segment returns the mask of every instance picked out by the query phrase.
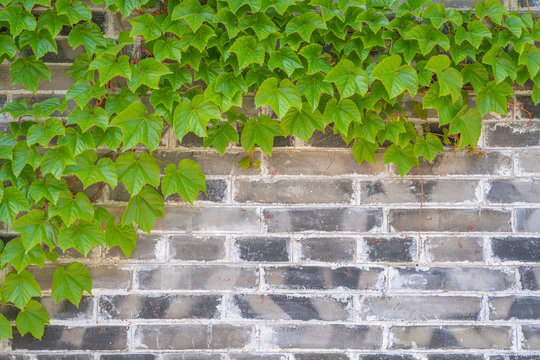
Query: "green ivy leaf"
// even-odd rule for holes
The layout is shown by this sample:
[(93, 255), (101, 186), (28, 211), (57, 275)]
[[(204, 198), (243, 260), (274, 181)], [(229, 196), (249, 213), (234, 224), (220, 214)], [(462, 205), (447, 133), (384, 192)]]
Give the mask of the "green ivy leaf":
[(475, 15), (480, 19), (481, 19), (487, 16), (491, 18), (494, 22), (500, 25), (502, 20), (503, 15), (507, 15), (507, 12), (503, 5), (496, 0), (484, 0), (477, 3), (475, 10)]
[(125, 185), (128, 191), (132, 196), (138, 193), (142, 189), (145, 184), (149, 184), (158, 188), (160, 179), (160, 171), (153, 157), (147, 153), (141, 153), (137, 159), (133, 152), (128, 152), (119, 156), (116, 163), (119, 181), (122, 181)]
[(215, 13), (211, 7), (207, 5), (202, 6), (198, 0), (184, 0), (174, 8), (171, 16), (172, 20), (182, 20), (188, 23), (190, 27), (194, 32), (198, 30), (202, 25), (205, 21), (212, 22)]
[(249, 36), (244, 36), (235, 40), (234, 44), (230, 47), (230, 51), (236, 55), (238, 60), (238, 66), (242, 69), (254, 63), (262, 65), (264, 61), (265, 55), (265, 50), (261, 44), (253, 37)]
[(36, 57), (36, 58), (40, 58), (44, 55), (49, 52), (57, 53), (57, 46), (56, 42), (50, 33), (45, 29), (31, 31), (27, 30), (23, 32), (20, 36), (19, 41), (19, 45), (21, 49), (28, 45), (31, 47)]
[(357, 139), (353, 144), (352, 153), (357, 162), (361, 164), (365, 160), (374, 163), (376, 163), (375, 152), (379, 147), (378, 145), (372, 142), (365, 140), (361, 140)]
[(156, 89), (159, 87), (159, 81), (162, 76), (166, 75), (172, 72), (164, 65), (158, 62), (153, 58), (148, 58), (141, 61), (134, 65), (131, 71), (131, 79), (128, 84), (129, 88), (134, 92), (140, 85), (146, 85), (151, 88)]
[(137, 238), (137, 234), (135, 228), (133, 224), (121, 225), (123, 224), (116, 224), (115, 217), (111, 217), (106, 221), (105, 234), (105, 241), (109, 247), (119, 246), (126, 257), (127, 259), (136, 248)]
[(409, 144), (404, 147), (400, 148), (396, 144), (392, 144), (386, 151), (384, 155), (384, 163), (387, 164), (392, 162), (396, 164), (398, 168), (399, 172), (402, 178), (409, 170), (413, 166), (418, 166), (419, 164), (418, 158), (416, 155), (412, 144)]
[(25, 142), (18, 142), (12, 149), (13, 158), (13, 162), (12, 166), (14, 175), (19, 176), (24, 167), (28, 165), (35, 169), (39, 166), (41, 162), (41, 158), (38, 152), (34, 146), (28, 147)]
[(121, 219), (121, 223), (125, 225), (135, 222), (145, 232), (150, 233), (157, 217), (163, 217), (164, 203), (162, 196), (150, 186), (145, 186), (137, 195), (132, 196)]
[(229, 123), (227, 122), (221, 122), (208, 130), (208, 136), (203, 139), (205, 148), (211, 145), (218, 151), (221, 156), (223, 155), (229, 142), (236, 143), (239, 141), (238, 133), (234, 127)]
[(70, 20), (72, 25), (78, 23), (83, 20), (91, 21), (92, 16), (91, 12), (89, 8), (85, 3), (81, 1), (77, 1), (71, 2), (71, 0), (56, 0), (56, 8), (59, 15), (66, 14)]
[(265, 10), (266, 11), (269, 7), (273, 7), (276, 11), (278, 14), (283, 15), (287, 8), (293, 5), (295, 5), (295, 0), (262, 0), (261, 6), (261, 10)]
[(22, 337), (27, 333), (31, 333), (34, 337), (40, 340), (44, 333), (44, 328), (45, 324), (49, 324), (49, 316), (46, 310), (39, 302), (34, 300), (30, 300), (24, 309), (19, 312), (16, 319), (16, 325), (19, 332)]
[(345, 135), (348, 133), (349, 125), (353, 122), (361, 122), (361, 115), (356, 104), (352, 100), (348, 99), (343, 99), (338, 103), (337, 99), (333, 98), (327, 103), (323, 116), (325, 123), (325, 125), (333, 122), (336, 128), (340, 133)]
[[(355, 123), (355, 129), (357, 128), (359, 132), (358, 136), (362, 139), (366, 140), (371, 143), (376, 143), (376, 136), (379, 130), (385, 129), (385, 123), (378, 114), (371, 112), (367, 112), (363, 118), (361, 124)], [(364, 146), (368, 146), (366, 143)]]
[(481, 114), (483, 116), (490, 112), (506, 115), (507, 113), (507, 97), (514, 93), (512, 86), (505, 82), (497, 84), (496, 82), (492, 81), (486, 84), (482, 89), (477, 92), (476, 103)]
[(414, 149), (416, 156), (422, 156), (431, 163), (435, 158), (438, 152), (443, 152), (443, 146), (440, 139), (436, 136), (431, 134), (426, 134), (426, 137), (418, 136), (415, 142)]
[(333, 94), (334, 90), (331, 84), (324, 81), (324, 76), (320, 73), (316, 74), (302, 77), (297, 83), (297, 88), (300, 94), (306, 98), (311, 107), (313, 111), (317, 110), (321, 94), (325, 93), (331, 95)]
[(9, 322), (5, 317), (4, 315), (0, 314), (0, 339), (11, 338), (13, 337), (12, 332), (12, 328)]
[(162, 180), (161, 187), (165, 197), (167, 197), (176, 192), (191, 204), (194, 202), (200, 190), (206, 193), (206, 182), (204, 174), (199, 164), (192, 160), (188, 159), (183, 159), (178, 165), (178, 170), (175, 164), (169, 164), (165, 169), (165, 175)]
[(153, 52), (156, 60), (161, 63), (163, 60), (168, 59), (175, 60), (179, 62), (182, 60), (182, 52), (183, 48), (182, 44), (178, 39), (174, 38), (167, 38), (164, 40), (157, 40), (154, 45), (154, 50)]
[(342, 98), (346, 98), (356, 94), (364, 95), (368, 90), (368, 81), (366, 72), (361, 67), (356, 67), (352, 61), (343, 58), (334, 69), (327, 74), (325, 81), (334, 83), (338, 89)]
[(122, 129), (124, 145), (124, 149), (129, 149), (140, 143), (144, 144), (151, 150), (155, 150), (160, 143), (163, 126), (163, 122), (160, 117), (154, 114), (147, 116), (147, 108), (141, 103), (133, 103), (127, 108), (110, 121), (110, 125), (118, 127)]
[(264, 152), (271, 155), (272, 151), (274, 137), (282, 135), (282, 130), (279, 122), (276, 121), (265, 115), (260, 115), (256, 120), (252, 118), (247, 121), (244, 125), (241, 136), (241, 142), (243, 147), (246, 151), (250, 148), (258, 144)]
[(52, 117), (47, 119), (46, 119), (44, 123), (37, 123), (29, 128), (27, 134), (27, 142), (28, 146), (38, 143), (44, 146), (48, 146), (50, 141), (53, 137), (63, 135), (65, 134), (65, 130), (64, 126), (58, 118)]
[(485, 54), (483, 59), (483, 63), (491, 65), (496, 82), (499, 83), (508, 77), (510, 77), (513, 81), (516, 77), (516, 65), (513, 59), (499, 46), (495, 45)]
[(17, 47), (16, 47), (14, 39), (10, 36), (6, 35), (0, 35), (0, 56), (4, 55), (8, 55), (9, 59), (15, 56), (17, 51)]
[(0, 203), (0, 220), (6, 223), (11, 224), (16, 217), (19, 213), (28, 210), (28, 204), (26, 199), (24, 195), (18, 190), (12, 186), (4, 188), (4, 195), (2, 200)]
[(298, 33), (304, 41), (309, 42), (312, 34), (316, 29), (327, 29), (326, 23), (322, 19), (319, 15), (313, 12), (307, 12), (300, 16), (294, 16), (287, 24), (285, 30), (285, 34)]
[(70, 24), (69, 18), (64, 14), (60, 15), (51, 9), (48, 9), (39, 16), (37, 23), (37, 28), (44, 28), (55, 38), (60, 32), (64, 26), (69, 26)]
[(83, 24), (77, 24), (70, 32), (68, 39), (69, 45), (73, 48), (83, 45), (89, 54), (95, 54), (96, 48), (101, 46), (103, 48), (106, 44), (105, 39), (101, 31), (97, 25), (91, 22), (87, 22)]
[(281, 119), (291, 107), (301, 109), (302, 103), (301, 98), (295, 86), (287, 78), (280, 81), (276, 78), (269, 78), (262, 83), (255, 97), (255, 104), (258, 108), (263, 105), (269, 105)]
[(520, 54), (518, 62), (519, 65), (526, 65), (530, 75), (532, 79), (537, 75), (540, 69), (540, 49), (535, 46), (527, 46), (525, 51)]
[(484, 65), (476, 63), (466, 65), (462, 70), (461, 73), (464, 83), (470, 83), (477, 92), (489, 81), (489, 75)]
[(181, 141), (184, 135), (191, 131), (197, 135), (202, 137), (206, 137), (206, 127), (210, 119), (221, 119), (221, 114), (217, 106), (213, 103), (209, 101), (205, 101), (203, 95), (197, 95), (190, 101), (184, 97), (176, 108), (174, 114), (174, 128), (177, 138)]
[(51, 75), (50, 71), (43, 61), (33, 56), (28, 56), (30, 57), (17, 59), (11, 66), (9, 70), (12, 79), (11, 84), (13, 85), (21, 83), (29, 90), (34, 93), (38, 90), (39, 80), (42, 78), (51, 81)]
[(308, 64), (308, 68), (306, 74), (309, 75), (316, 74), (320, 72), (327, 73), (332, 70), (332, 66), (327, 62), (328, 58), (322, 54), (322, 46), (319, 44), (312, 44), (303, 47), (298, 53), (307, 60)]
[(125, 55), (120, 56), (117, 60), (115, 55), (105, 54), (95, 58), (89, 65), (89, 70), (98, 70), (100, 78), (100, 86), (102, 86), (106, 83), (112, 79), (117, 76), (121, 76), (127, 78), (128, 80), (131, 79), (131, 68), (129, 64), (129, 57)]
[[(96, 98), (101, 98), (106, 93), (106, 89), (98, 84), (97, 83), (92, 86), (88, 80), (79, 80), (72, 85), (68, 90), (66, 95), (66, 99), (73, 99), (77, 104), (79, 109), (84, 107), (85, 105), (89, 103), (91, 99)], [(96, 106), (95, 110), (103, 108), (97, 107)]]
[(434, 27), (430, 25), (418, 25), (408, 32), (404, 38), (407, 40), (412, 39), (417, 40), (422, 54), (424, 56), (428, 54), (432, 51), (435, 46), (439, 46), (444, 49), (448, 51), (450, 47), (450, 43), (448, 37), (444, 34), (439, 31)]
[(87, 196), (83, 193), (77, 193), (74, 198), (70, 192), (61, 192), (57, 204), (52, 204), (49, 208), (49, 217), (59, 216), (64, 222), (68, 226), (75, 222), (75, 220), (81, 220), (92, 221), (94, 214), (94, 208)]
[(285, 71), (289, 77), (297, 69), (302, 68), (303, 66), (295, 51), (288, 47), (281, 47), (276, 51), (272, 51), (269, 58), (268, 63), (268, 67), (273, 70), (274, 69), (279, 68)]
[(134, 18), (129, 20), (132, 26), (130, 35), (133, 37), (139, 35), (143, 36), (145, 41), (149, 41), (157, 39), (161, 36), (161, 30), (154, 16), (150, 14), (146, 14)]
[(41, 289), (33, 276), (28, 270), (22, 270), (21, 272), (17, 273), (12, 272), (8, 274), (3, 281), (0, 292), (3, 302), (9, 301), (22, 310), (34, 296), (41, 296)]
[(29, 191), (31, 195), (35, 202), (37, 202), (44, 198), (48, 200), (54, 204), (58, 201), (60, 193), (64, 191), (68, 191), (68, 187), (66, 183), (63, 179), (58, 180), (51, 175), (46, 175), (43, 180), (39, 178), (34, 181), (30, 187)]
[(55, 272), (53, 278), (53, 282), (51, 295), (56, 303), (65, 297), (76, 306), (78, 306), (82, 297), (83, 292), (86, 291), (91, 294), (92, 282), (88, 271), (86, 267), (80, 263), (74, 262), (65, 267), (59, 267)]
[(423, 107), (425, 109), (435, 109), (438, 111), (439, 119), (439, 123), (442, 125), (448, 124), (453, 117), (457, 115), (463, 106), (462, 102), (459, 98), (454, 102), (450, 96), (439, 96), (439, 83), (435, 81), (424, 97), (422, 101)]
[(96, 148), (92, 134), (88, 132), (81, 133), (78, 129), (74, 128), (66, 128), (66, 135), (58, 139), (58, 145), (67, 145), (71, 149), (73, 149), (73, 155), (76, 156), (80, 155), (83, 152), (88, 149), (96, 149)]
[(480, 113), (477, 109), (471, 109), (464, 114), (460, 116), (456, 116), (450, 123), (449, 132), (451, 134), (460, 134), (460, 140), (458, 144), (458, 149), (462, 149), (469, 145), (475, 147), (479, 139), (481, 132), (482, 123), (482, 119)]
[(21, 238), (16, 238), (9, 241), (6, 245), (0, 259), (0, 265), (3, 267), (10, 262), (17, 272), (19, 272), (29, 265), (34, 264), (42, 267), (47, 259), (41, 245), (36, 245), (28, 251), (27, 250)]
[(62, 227), (59, 232), (58, 242), (58, 246), (64, 251), (70, 248), (74, 248), (86, 257), (89, 251), (96, 245), (105, 246), (104, 235), (103, 229), (98, 224), (83, 220), (79, 220), (71, 225)]
[(135, 9), (140, 8), (141, 2), (140, 0), (114, 0), (114, 4), (118, 6), (118, 8), (122, 14), (122, 18), (124, 19), (130, 15)]
[(63, 172), (66, 166), (74, 164), (75, 160), (72, 152), (70, 148), (66, 145), (62, 145), (48, 150), (41, 159), (41, 172), (44, 174), (51, 174), (58, 179), (59, 179)]
[(17, 36), (24, 30), (35, 30), (37, 23), (35, 18), (29, 11), (25, 11), (21, 6), (17, 5), (12, 5), (3, 8), (0, 12), (0, 21), (7, 21), (9, 24), (9, 30), (13, 37)]
[(458, 45), (461, 45), (463, 41), (468, 41), (475, 49), (479, 48), (484, 38), (492, 39), (492, 35), (488, 28), (482, 23), (478, 21), (472, 21), (467, 24), (467, 30), (463, 27), (459, 27), (456, 32), (455, 36), (455, 40)]
[(55, 236), (53, 227), (48, 221), (46, 213), (41, 210), (35, 209), (17, 219), (12, 226), (12, 230), (21, 234), (22, 241), (26, 253), (30, 252), (38, 244), (43, 243), (54, 247), (54, 240)]
[(415, 96), (417, 92), (418, 82), (417, 72), (411, 65), (401, 65), (402, 61), (401, 57), (398, 55), (393, 55), (384, 59), (376, 65), (371, 74), (372, 77), (381, 81), (392, 99), (407, 90), (411, 96)]
[(261, 41), (267, 38), (271, 35), (275, 33), (278, 29), (272, 21), (268, 16), (261, 12), (257, 12), (257, 13), (243, 17), (240, 22), (242, 28), (251, 28), (255, 33), (260, 41)]
[(103, 129), (107, 129), (109, 125), (109, 118), (106, 112), (103, 108), (97, 107), (85, 107), (83, 108), (77, 108), (72, 111), (68, 118), (68, 124), (77, 124), (81, 129), (84, 132), (95, 126), (99, 127)]
[(306, 142), (307, 142), (315, 130), (324, 131), (324, 122), (321, 113), (317, 110), (313, 111), (308, 103), (304, 102), (301, 110), (294, 108), (289, 109), (289, 110), (280, 122), (282, 128), (285, 136), (292, 134), (294, 134)]
[(118, 181), (115, 164), (113, 162), (110, 158), (102, 158), (97, 161), (97, 154), (93, 151), (85, 151), (76, 158), (76, 165), (68, 166), (65, 170), (65, 174), (74, 174), (80, 179), (83, 184), (84, 188), (86, 188), (91, 185), (102, 181), (107, 183), (114, 189)]

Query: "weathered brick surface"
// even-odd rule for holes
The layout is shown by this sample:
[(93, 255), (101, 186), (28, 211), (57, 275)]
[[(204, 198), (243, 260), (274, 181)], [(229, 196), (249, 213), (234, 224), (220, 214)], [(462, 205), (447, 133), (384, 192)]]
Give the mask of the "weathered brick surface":
[(299, 247), (299, 260), (306, 261), (348, 263), (354, 261), (356, 252), (356, 239), (349, 237), (342, 237), (338, 238), (332, 237), (306, 237), (296, 242)]

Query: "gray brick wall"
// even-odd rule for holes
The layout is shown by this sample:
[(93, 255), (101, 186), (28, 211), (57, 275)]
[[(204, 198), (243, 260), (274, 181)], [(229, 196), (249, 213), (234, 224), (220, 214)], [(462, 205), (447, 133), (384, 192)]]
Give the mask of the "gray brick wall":
[[(383, 165), (381, 152), (376, 163), (358, 165), (342, 140), (330, 134), (316, 133), (307, 145), (293, 138), (279, 139), (272, 158), (257, 152), (254, 157), (261, 161), (261, 170), (243, 170), (235, 164), (245, 155), (239, 147), (230, 149), (222, 158), (212, 150), (204, 150), (201, 142), (188, 136), (182, 145), (168, 132), (156, 156), (170, 163), (190, 158), (200, 163), (208, 177), (208, 194), (197, 199), (194, 208), (174, 197), (168, 198), (166, 212), (151, 235), (140, 233), (137, 252), (127, 261), (118, 249), (93, 249), (87, 260), (70, 251), (60, 261), (78, 260), (88, 265), (94, 284), (93, 295), (85, 297), (77, 309), (66, 301), (55, 305), (50, 295), (53, 267), (33, 270), (45, 293), (42, 303), (51, 314), (51, 325), (47, 327), (42, 342), (19, 336), (0, 344), (0, 360), (443, 360), (540, 360), (540, 106), (534, 106), (523, 89), (511, 101), (531, 112), (533, 119), (514, 106), (507, 117), (486, 116), (480, 144), (482, 156), (451, 151), (438, 156), (432, 164), (423, 162), (402, 180), (393, 165)], [(64, 95), (71, 82), (64, 75), (76, 52), (70, 50), (65, 37), (59, 39), (59, 55), (48, 57), (55, 81), (42, 84), (36, 98)], [(30, 97), (21, 86), (10, 87), (6, 66), (0, 69), (0, 107), (15, 99)], [(94, 21), (111, 37), (121, 28), (116, 17), (94, 8)], [(125, 189), (105, 189), (99, 200), (112, 209), (126, 203)], [(526, 1), (506, 1), (505, 5), (514, 11), (526, 11)], [(465, 10), (473, 1), (455, 0), (446, 5)], [(540, 12), (540, 2), (530, 0), (531, 11)], [(10, 118), (2, 114), (0, 128), (5, 128)], [(17, 314), (7, 312), (12, 321)]]

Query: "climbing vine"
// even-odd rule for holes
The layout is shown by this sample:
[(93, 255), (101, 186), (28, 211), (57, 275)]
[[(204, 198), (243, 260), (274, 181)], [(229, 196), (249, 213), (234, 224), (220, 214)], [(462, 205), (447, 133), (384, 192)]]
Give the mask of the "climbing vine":
[[(38, 300), (42, 292), (33, 274), (48, 261), (56, 265), (51, 294), (55, 302), (65, 298), (78, 306), (84, 291), (91, 292), (90, 272), (80, 263), (57, 264), (59, 253), (72, 248), (86, 256), (94, 246), (119, 246), (127, 258), (136, 247), (136, 227), (150, 233), (156, 218), (163, 216), (164, 198), (177, 193), (191, 204), (207, 185), (201, 167), (192, 160), (160, 165), (154, 154), (165, 130), (171, 129), (180, 142), (190, 131), (203, 139), (204, 147), (213, 147), (222, 155), (230, 144), (239, 142), (249, 155), (257, 147), (271, 155), (274, 137), (293, 135), (307, 142), (315, 131), (333, 131), (349, 144), (357, 161), (375, 161), (375, 152), (384, 144), (384, 163), (395, 163), (402, 176), (419, 163), (419, 156), (431, 162), (446, 144), (458, 149), (474, 149), (480, 135), (482, 116), (492, 112), (505, 115), (514, 84), (533, 83), (532, 100), (540, 102), (540, 52), (534, 41), (540, 41), (540, 23), (529, 13), (508, 13), (497, 0), (480, 1), (469, 11), (461, 12), (427, 0), (398, 1), (394, 0), (188, 0), (157, 3), (153, 0), (91, 0), (94, 5), (103, 4), (122, 19), (125, 29), (114, 38), (106, 37), (93, 21), (88, 3), (76, 0), (0, 0), (0, 60), (8, 62), (12, 85), (21, 84), (34, 94), (43, 80), (55, 81), (42, 57), (58, 51), (57, 39), (66, 35), (70, 48), (82, 50), (68, 72), (73, 81), (65, 97), (36, 102), (32, 96), (11, 102), (1, 110), (13, 118), (8, 131), (0, 132), (0, 220), (20, 235), (0, 246), (0, 265), (7, 273), (0, 287), (2, 308), (17, 307), (15, 323), (19, 333), (41, 338), (50, 316)], [(77, 180), (84, 190), (93, 185), (115, 187), (121, 183), (132, 196), (122, 214), (112, 214), (75, 186)], [(428, 109), (437, 111), (441, 132), (434, 133), (409, 121), (409, 117), (426, 119)], [(11, 322), (0, 313), (0, 339), (13, 337)], [(411, 114), (404, 109), (404, 97), (412, 97)], [(253, 94), (256, 111), (245, 103), (249, 94)], [(254, 166), (249, 156), (240, 165)], [(467, 98), (474, 94), (474, 107)]]

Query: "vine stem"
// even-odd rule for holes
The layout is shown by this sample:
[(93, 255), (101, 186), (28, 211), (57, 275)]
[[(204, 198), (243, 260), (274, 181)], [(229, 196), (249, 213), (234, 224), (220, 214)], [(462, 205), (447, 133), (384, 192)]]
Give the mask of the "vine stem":
[(529, 111), (513, 103), (509, 103), (507, 104), (515, 107), (527, 113), (529, 117), (529, 120), (525, 128), (527, 128), (529, 127), (531, 122), (532, 122), (532, 113)]

